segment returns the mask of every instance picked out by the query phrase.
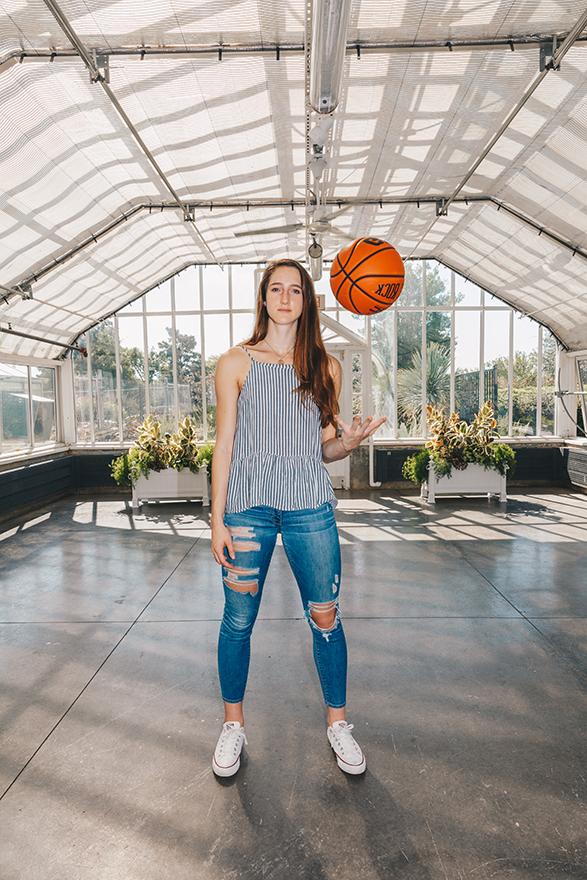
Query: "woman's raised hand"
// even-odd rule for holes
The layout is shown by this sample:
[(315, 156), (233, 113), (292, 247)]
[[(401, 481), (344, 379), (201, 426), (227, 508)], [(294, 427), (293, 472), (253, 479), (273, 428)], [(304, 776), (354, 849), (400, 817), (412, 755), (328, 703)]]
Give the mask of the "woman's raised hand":
[(373, 421), (373, 416), (368, 416), (363, 422), (360, 415), (355, 415), (350, 426), (337, 416), (337, 421), (342, 430), (342, 434), (340, 439), (344, 449), (348, 452), (359, 446), (362, 441), (377, 430), (387, 419), (385, 416)]

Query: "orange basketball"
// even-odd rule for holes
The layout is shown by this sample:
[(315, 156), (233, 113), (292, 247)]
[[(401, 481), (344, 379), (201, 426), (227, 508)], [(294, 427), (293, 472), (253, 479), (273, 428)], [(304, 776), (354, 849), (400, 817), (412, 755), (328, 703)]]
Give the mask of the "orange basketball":
[(405, 276), (405, 268), (400, 255), (392, 245), (380, 239), (368, 237), (358, 239), (339, 252), (332, 264), (330, 272), (330, 284), (335, 297), (344, 308), (356, 314), (370, 315), (383, 311), (393, 304), (402, 292)]

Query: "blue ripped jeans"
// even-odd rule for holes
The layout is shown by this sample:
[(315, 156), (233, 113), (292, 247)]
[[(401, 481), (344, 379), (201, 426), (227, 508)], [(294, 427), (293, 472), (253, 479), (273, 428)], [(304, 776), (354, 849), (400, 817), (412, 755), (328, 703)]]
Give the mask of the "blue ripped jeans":
[[(260, 605), (265, 580), (276, 542), (277, 534), (281, 532), (284, 549), (298, 586), (305, 616), (310, 626), (313, 639), (313, 654), (326, 706), (341, 708), (346, 704), (347, 647), (338, 604), (341, 578), (341, 561), (339, 537), (332, 504), (326, 502), (318, 507), (298, 510), (282, 510), (264, 505), (251, 507), (241, 512), (224, 514), (224, 523), (231, 533), (235, 555), (234, 560), (225, 551), (226, 559), (237, 567), (238, 572), (222, 566), (225, 603), (218, 639), (218, 668), (222, 697), (226, 702), (237, 703), (243, 701), (250, 662), (250, 638)], [(334, 610), (334, 623), (325, 627), (324, 612), (327, 621)]]

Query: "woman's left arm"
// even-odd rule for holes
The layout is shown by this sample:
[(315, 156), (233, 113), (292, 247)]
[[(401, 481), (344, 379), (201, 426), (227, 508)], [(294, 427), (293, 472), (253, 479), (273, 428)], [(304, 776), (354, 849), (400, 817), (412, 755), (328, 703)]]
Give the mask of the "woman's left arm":
[[(340, 437), (336, 437), (336, 430), (334, 426), (329, 424), (322, 431), (322, 456), (325, 463), (343, 459), (367, 437), (378, 429), (387, 419), (383, 417), (374, 421), (372, 416), (368, 416), (363, 423), (358, 415), (353, 418), (352, 424), (348, 425), (338, 417), (337, 420), (342, 432)], [(342, 382), (342, 371), (338, 358), (330, 357), (330, 363), (333, 370), (333, 377), (337, 399), (339, 399)]]

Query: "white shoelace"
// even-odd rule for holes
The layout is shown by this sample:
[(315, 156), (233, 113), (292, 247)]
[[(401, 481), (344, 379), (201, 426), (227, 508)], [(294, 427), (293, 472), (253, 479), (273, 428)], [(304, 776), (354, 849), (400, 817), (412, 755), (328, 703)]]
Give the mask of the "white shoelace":
[(353, 755), (362, 760), (363, 755), (360, 747), (350, 732), (355, 726), (351, 723), (345, 722), (344, 726), (341, 725), (331, 726), (331, 728), (339, 746), (342, 754), (349, 756)]
[(218, 757), (223, 757), (226, 752), (231, 753), (234, 758), (238, 751), (241, 737), (244, 738), (244, 742), (248, 745), (248, 741), (245, 733), (243, 727), (234, 727), (232, 722), (224, 722), (217, 749)]

